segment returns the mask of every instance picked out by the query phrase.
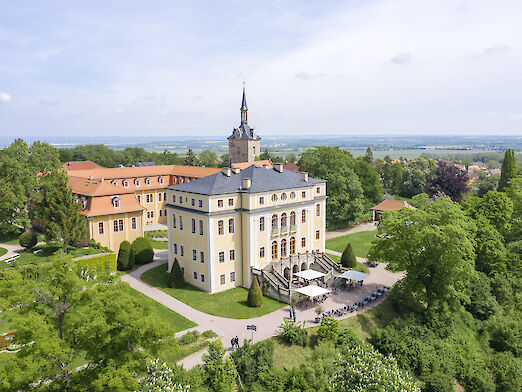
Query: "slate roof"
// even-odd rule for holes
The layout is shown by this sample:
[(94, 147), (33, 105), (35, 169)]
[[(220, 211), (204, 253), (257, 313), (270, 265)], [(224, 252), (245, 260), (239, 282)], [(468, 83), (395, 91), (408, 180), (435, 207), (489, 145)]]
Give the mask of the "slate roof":
[(255, 128), (250, 127), (247, 122), (242, 122), (240, 126), (238, 128), (234, 128), (231, 136), (228, 137), (228, 139), (238, 139), (243, 138), (250, 139), (258, 140), (262, 139), (258, 136), (257, 136)]
[[(229, 193), (240, 192), (253, 193), (310, 186), (319, 183), (324, 183), (327, 181), (309, 177), (307, 182), (303, 180), (301, 174), (290, 171), (279, 172), (274, 169), (269, 169), (253, 165), (235, 174), (231, 172), (230, 178), (222, 172), (202, 178), (197, 179), (187, 183), (169, 186), (168, 189), (179, 191), (209, 195), (225, 194)], [(245, 190), (241, 189), (242, 181), (245, 177), (252, 180), (250, 188)]]
[(242, 102), (241, 110), (244, 111), (248, 110), (247, 104), (246, 101), (245, 87), (243, 87), (243, 91)]

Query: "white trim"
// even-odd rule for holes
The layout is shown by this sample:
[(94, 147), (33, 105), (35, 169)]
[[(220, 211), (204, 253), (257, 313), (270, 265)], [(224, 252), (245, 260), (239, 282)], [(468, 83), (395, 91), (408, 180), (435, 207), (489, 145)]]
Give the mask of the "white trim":
[(208, 253), (207, 257), (208, 263), (208, 274), (209, 278), (208, 282), (209, 292), (212, 293), (214, 292), (215, 283), (214, 268), (215, 257), (214, 250), (214, 231), (209, 228), (213, 227), (212, 219), (209, 215), (207, 218), (207, 243)]

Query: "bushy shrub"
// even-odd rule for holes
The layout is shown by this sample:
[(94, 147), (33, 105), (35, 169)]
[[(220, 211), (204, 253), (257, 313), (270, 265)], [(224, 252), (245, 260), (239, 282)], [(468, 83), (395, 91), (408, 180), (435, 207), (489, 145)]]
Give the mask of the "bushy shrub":
[(447, 374), (440, 372), (434, 372), (426, 377), (425, 383), (425, 387), (423, 388), (423, 392), (454, 392), (454, 386), (455, 382), (453, 378)]
[(470, 284), (467, 291), (470, 298), (470, 303), (466, 305), (466, 309), (477, 319), (481, 320), (485, 320), (489, 318), (499, 311), (500, 309), (495, 297), (491, 293), (490, 280), (487, 275), (481, 272), (477, 272), (477, 276)]
[(339, 334), (339, 322), (331, 317), (324, 317), (321, 322), (321, 324), (318, 330), (317, 335), (319, 340), (329, 340), (336, 344)]
[(174, 260), (173, 266), (172, 264), (170, 275), (169, 273), (168, 286), (171, 288), (180, 288), (184, 286), (185, 286), (185, 282), (182, 270), (176, 257)]
[(303, 347), (307, 345), (308, 341), (308, 336), (306, 331), (303, 326), (298, 323), (291, 321), (285, 319), (279, 328), (279, 336), (286, 342), (290, 344), (294, 344), (303, 346)]
[(88, 246), (96, 249), (100, 249), (101, 248), (101, 244), (97, 242), (92, 238), (91, 238), (88, 243)]
[(144, 237), (137, 237), (133, 242), (131, 246), (131, 256), (135, 264), (146, 264), (152, 262), (154, 257), (154, 251), (152, 246), (150, 242)]
[(273, 366), (273, 342), (270, 340), (265, 340), (256, 344), (252, 344), (250, 340), (245, 340), (242, 346), (236, 349), (231, 355), (243, 383), (250, 385), (256, 381), (259, 373), (265, 368), (269, 368)]
[(101, 272), (113, 272), (117, 270), (117, 256), (114, 252), (110, 254), (102, 254), (76, 259), (72, 259), (75, 263), (80, 269)]
[(497, 391), (508, 392), (516, 392), (520, 391), (520, 387), (522, 384), (522, 358), (517, 358), (510, 352), (502, 352), (500, 353), (495, 353), (492, 359), (491, 364), (495, 380)]
[(34, 247), (37, 243), (37, 236), (31, 231), (24, 231), (19, 237), (19, 243), (22, 247), (26, 249), (30, 249)]
[(253, 276), (253, 278), (251, 286), (248, 293), (247, 304), (251, 307), (260, 307), (262, 304), (263, 295), (261, 290), (256, 276)]
[(182, 335), (179, 339), (180, 346), (181, 345), (187, 345), (193, 343), (198, 340), (199, 335), (198, 331), (194, 330), (193, 330)]
[(123, 271), (130, 270), (133, 266), (134, 265), (130, 265), (130, 260), (131, 246), (130, 242), (125, 240), (120, 243), (120, 246), (117, 259), (117, 264), (118, 270)]
[(348, 268), (354, 268), (356, 265), (356, 257), (352, 247), (351, 243), (348, 243), (345, 249), (342, 254), (341, 259), (341, 263), (343, 267)]
[(487, 327), (486, 327), (490, 337), (490, 346), (497, 351), (511, 351), (516, 356), (520, 357), (522, 354), (522, 320), (518, 317), (498, 315), (488, 320)]

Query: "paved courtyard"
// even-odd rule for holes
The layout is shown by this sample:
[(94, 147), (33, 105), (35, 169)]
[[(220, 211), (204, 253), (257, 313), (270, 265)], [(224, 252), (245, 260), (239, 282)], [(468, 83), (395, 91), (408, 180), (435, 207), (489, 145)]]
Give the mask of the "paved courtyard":
[[(167, 251), (156, 251), (155, 262), (141, 267), (121, 277), (122, 280), (128, 282), (130, 286), (176, 312), (198, 324), (194, 329), (201, 333), (207, 330), (213, 330), (223, 342), (224, 346), (230, 349), (230, 340), (237, 335), (241, 343), (246, 338), (251, 338), (251, 332), (246, 330), (246, 326), (252, 324), (257, 325), (257, 330), (254, 334), (254, 341), (262, 340), (277, 335), (278, 329), (284, 318), (289, 316), (289, 307), (287, 306), (264, 316), (248, 319), (232, 319), (215, 316), (204, 313), (189, 306), (158, 289), (149, 285), (141, 280), (141, 274), (150, 269), (166, 263), (167, 259)], [(342, 292), (327, 299), (322, 305), (325, 311), (336, 309), (363, 299), (378, 287), (383, 286), (391, 286), (401, 278), (403, 274), (396, 274), (386, 271), (383, 263), (371, 269), (371, 274), (365, 281), (365, 285), (348, 292)], [(296, 310), (297, 321), (306, 321), (307, 326), (315, 325), (315, 309), (312, 307), (305, 310)], [(180, 361), (186, 368), (191, 368), (201, 362), (202, 352), (198, 352)], [(358, 313), (352, 313), (338, 319), (354, 316)], [(365, 308), (367, 310), (381, 301), (377, 301), (373, 304)], [(177, 333), (181, 335), (189, 330)]]

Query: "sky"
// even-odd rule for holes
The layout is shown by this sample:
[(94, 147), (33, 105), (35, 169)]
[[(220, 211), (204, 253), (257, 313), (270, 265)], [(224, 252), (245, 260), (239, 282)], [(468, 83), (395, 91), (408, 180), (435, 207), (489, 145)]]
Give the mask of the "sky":
[(249, 1), (99, 0), (0, 0), (0, 135), (5, 136), (182, 136), (186, 135), (227, 136), (239, 124), (242, 87), (246, 80), (249, 122), (261, 135), (340, 135), (397, 134), (522, 135), (522, 0), (439, 0)]

